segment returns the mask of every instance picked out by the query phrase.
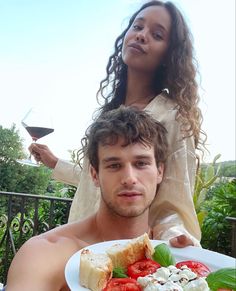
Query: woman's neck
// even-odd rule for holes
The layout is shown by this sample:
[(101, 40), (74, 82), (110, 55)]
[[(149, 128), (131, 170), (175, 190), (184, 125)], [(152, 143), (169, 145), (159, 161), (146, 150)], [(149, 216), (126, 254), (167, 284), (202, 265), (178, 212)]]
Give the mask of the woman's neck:
[(133, 74), (128, 73), (127, 82), (126, 96), (125, 101), (125, 105), (129, 106), (133, 105), (134, 106), (141, 107), (140, 109), (144, 109), (142, 107), (145, 107), (156, 95), (156, 93), (153, 87), (152, 83), (152, 78), (148, 77), (144, 74), (132, 73)]

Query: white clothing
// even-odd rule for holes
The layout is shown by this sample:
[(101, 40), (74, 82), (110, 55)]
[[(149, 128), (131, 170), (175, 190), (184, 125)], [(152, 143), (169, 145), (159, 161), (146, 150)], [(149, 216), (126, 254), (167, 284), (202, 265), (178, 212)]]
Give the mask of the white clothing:
[[(193, 193), (196, 171), (196, 157), (193, 137), (184, 138), (180, 128), (180, 124), (176, 119), (176, 103), (161, 94), (157, 96), (146, 106), (145, 111), (149, 112), (153, 117), (164, 125), (168, 132), (167, 137), (169, 147), (168, 152), (168, 156), (165, 167), (164, 176), (156, 197), (150, 209), (149, 220), (150, 225), (154, 230), (154, 239), (160, 239), (167, 240), (180, 234), (185, 234), (191, 238), (196, 246), (200, 246), (201, 233), (196, 214), (193, 202)], [(89, 168), (88, 161), (85, 157), (82, 171), (80, 167), (66, 161), (59, 160), (53, 172), (53, 177), (65, 183), (74, 185), (78, 187), (71, 206), (69, 222), (76, 221), (84, 219), (97, 211), (100, 200), (100, 193), (99, 189), (95, 187), (89, 173)]]

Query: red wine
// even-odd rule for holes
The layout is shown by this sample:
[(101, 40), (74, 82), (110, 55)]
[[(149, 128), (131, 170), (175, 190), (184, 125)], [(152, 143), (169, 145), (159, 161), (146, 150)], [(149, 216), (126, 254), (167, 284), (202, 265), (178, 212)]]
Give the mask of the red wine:
[(36, 141), (36, 140), (53, 132), (55, 130), (51, 128), (37, 127), (32, 127), (28, 126), (26, 127), (25, 127), (28, 132), (34, 141)]

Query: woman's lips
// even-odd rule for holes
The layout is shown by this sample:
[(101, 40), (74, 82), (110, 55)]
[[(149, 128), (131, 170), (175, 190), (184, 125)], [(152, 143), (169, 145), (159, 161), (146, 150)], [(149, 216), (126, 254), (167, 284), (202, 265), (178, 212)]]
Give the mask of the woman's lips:
[(131, 43), (133, 44), (128, 45), (128, 47), (137, 52), (145, 54), (146, 52), (141, 45), (135, 43)]

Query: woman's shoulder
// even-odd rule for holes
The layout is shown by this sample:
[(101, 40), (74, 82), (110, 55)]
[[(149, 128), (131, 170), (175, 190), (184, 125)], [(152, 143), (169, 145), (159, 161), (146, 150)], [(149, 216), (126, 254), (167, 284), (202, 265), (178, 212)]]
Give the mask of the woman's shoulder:
[(145, 109), (147, 111), (152, 115), (159, 121), (162, 122), (170, 120), (172, 121), (176, 121), (176, 116), (178, 108), (178, 106), (176, 102), (168, 97), (168, 95), (164, 93), (160, 93), (162, 94), (157, 95), (148, 105)]

